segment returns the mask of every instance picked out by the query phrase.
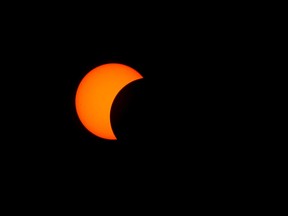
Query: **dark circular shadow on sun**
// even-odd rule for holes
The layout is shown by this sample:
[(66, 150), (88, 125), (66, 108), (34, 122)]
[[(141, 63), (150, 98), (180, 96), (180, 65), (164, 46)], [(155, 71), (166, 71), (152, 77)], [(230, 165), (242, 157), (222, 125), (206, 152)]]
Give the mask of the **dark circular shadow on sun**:
[(123, 88), (117, 95), (113, 103), (111, 108), (111, 112), (110, 116), (112, 128), (117, 138), (118, 142), (124, 145), (128, 145), (140, 147), (146, 144), (149, 137), (149, 128), (147, 127), (149, 122), (150, 105), (148, 102), (147, 87), (144, 79), (140, 79), (132, 82)]

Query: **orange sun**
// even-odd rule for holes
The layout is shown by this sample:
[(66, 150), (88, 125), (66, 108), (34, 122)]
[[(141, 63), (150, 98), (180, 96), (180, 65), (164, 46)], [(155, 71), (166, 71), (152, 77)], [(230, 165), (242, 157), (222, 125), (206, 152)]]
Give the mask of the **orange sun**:
[(75, 99), (76, 111), (79, 118), (82, 123), (88, 131), (99, 137), (106, 139), (113, 140), (117, 139), (112, 129), (110, 119), (110, 113), (112, 104), (115, 98), (122, 88), (123, 88), (128, 84), (136, 80), (143, 78), (138, 72), (129, 66), (117, 63), (111, 63), (107, 64), (101, 65), (93, 69), (84, 76), (79, 85), (77, 90)]

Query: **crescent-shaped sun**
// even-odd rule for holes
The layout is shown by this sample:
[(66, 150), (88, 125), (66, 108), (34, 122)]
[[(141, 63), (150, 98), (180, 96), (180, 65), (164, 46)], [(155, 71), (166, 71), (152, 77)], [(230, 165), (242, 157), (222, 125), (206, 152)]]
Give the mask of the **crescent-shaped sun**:
[(143, 78), (141, 74), (134, 69), (126, 65), (117, 63), (107, 63), (109, 64), (104, 64), (97, 67), (88, 72), (81, 81), (77, 89), (75, 99), (76, 112), (81, 122), (85, 127), (89, 131), (95, 135), (102, 138), (111, 140), (115, 140), (117, 139), (112, 129), (110, 119), (110, 115), (111, 107), (115, 98), (120, 91), (128, 84), (136, 80)]

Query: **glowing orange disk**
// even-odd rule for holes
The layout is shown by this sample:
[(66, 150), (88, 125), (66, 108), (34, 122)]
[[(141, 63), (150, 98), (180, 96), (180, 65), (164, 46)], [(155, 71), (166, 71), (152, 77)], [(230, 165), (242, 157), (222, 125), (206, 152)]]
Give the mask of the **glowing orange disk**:
[(130, 67), (122, 64), (116, 63), (110, 63), (108, 64), (101, 65), (88, 72), (86, 75), (81, 81), (78, 87), (75, 100), (76, 108), (77, 113), (80, 120), (87, 130), (91, 132), (95, 135), (102, 138), (106, 139), (115, 140), (117, 139), (113, 132), (110, 121), (110, 113), (112, 104), (115, 98), (122, 88), (133, 81), (143, 78), (137, 71)]

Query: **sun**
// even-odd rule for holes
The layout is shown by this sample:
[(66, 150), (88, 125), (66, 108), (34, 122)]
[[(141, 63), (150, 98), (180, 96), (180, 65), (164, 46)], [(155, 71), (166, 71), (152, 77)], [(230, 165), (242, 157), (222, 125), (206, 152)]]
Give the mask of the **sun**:
[(117, 63), (107, 63), (99, 66), (93, 69), (86, 74), (80, 82), (76, 92), (75, 101), (75, 105), (77, 114), (81, 122), (86, 129), (95, 135), (104, 139), (115, 140), (117, 139), (113, 131), (111, 126), (110, 115), (111, 108), (114, 100), (117, 95), (125, 86), (134, 81), (144, 77), (137, 71), (131, 67), (123, 64)]

